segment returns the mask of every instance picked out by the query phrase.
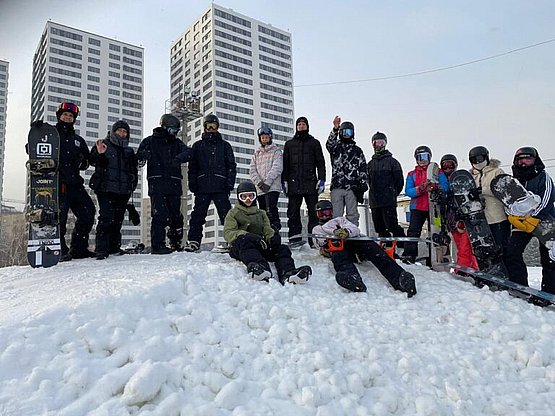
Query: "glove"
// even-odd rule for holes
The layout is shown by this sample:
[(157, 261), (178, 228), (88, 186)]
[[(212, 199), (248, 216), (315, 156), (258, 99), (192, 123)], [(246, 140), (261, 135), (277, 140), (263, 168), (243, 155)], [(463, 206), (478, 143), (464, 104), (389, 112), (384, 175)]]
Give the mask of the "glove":
[(430, 182), (431, 181), (427, 180), (422, 183), (422, 184), (417, 187), (417, 191), (419, 195), (420, 194), (427, 192), (428, 184), (429, 186)]
[(270, 186), (265, 183), (262, 181), (257, 184), (257, 185), (260, 190), (265, 193), (266, 193), (270, 190)]
[(325, 186), (325, 181), (324, 179), (320, 179), (317, 184), (316, 189), (318, 192), (318, 194), (320, 194), (324, 192)]
[(508, 218), (509, 222), (516, 228), (527, 233), (532, 233), (541, 221), (540, 219), (534, 217), (528, 216), (524, 217), (520, 216), (509, 215)]
[(481, 196), (482, 191), (480, 187), (478, 188), (473, 188), (469, 190), (468, 196), (469, 200), (474, 201), (479, 201)]
[(42, 127), (44, 123), (43, 120), (37, 120), (33, 122), (32, 122), (30, 126), (36, 128), (40, 128)]
[(285, 195), (289, 194), (288, 193), (288, 185), (287, 181), (282, 181), (281, 186), (282, 184), (282, 189)]
[(132, 224), (136, 226), (140, 224), (140, 216), (135, 207), (132, 203), (128, 203), (126, 207), (128, 214), (129, 220)]
[(274, 233), (274, 234), (269, 240), (270, 247), (273, 249), (278, 249), (281, 244), (281, 238), (279, 233), (277, 232)]
[(427, 187), (426, 190), (429, 192), (435, 191), (439, 190), (439, 184), (437, 183), (430, 182)]
[(343, 228), (339, 228), (335, 230), (334, 229), (333, 234), (334, 236), (339, 238), (343, 240), (348, 238), (349, 236), (349, 232), (347, 229)]

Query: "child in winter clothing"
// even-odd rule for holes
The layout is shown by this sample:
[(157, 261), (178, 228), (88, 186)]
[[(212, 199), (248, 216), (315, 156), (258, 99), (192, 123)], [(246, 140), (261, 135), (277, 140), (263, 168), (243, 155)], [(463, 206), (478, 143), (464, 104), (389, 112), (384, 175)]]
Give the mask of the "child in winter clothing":
[[(457, 207), (454, 200), (454, 193), (450, 190), (442, 194), (442, 215), (445, 220), (448, 231), (451, 233), (457, 249), (457, 264), (478, 270), (478, 263), (472, 251), (471, 243), (464, 223), (459, 217), (457, 213)], [(441, 169), (445, 174), (448, 180), (453, 172), (458, 168), (458, 162), (456, 156), (451, 154), (447, 154), (441, 157), (440, 165)]]
[[(440, 170), (438, 184), (432, 183), (427, 177), (427, 168), (431, 161), (432, 153), (429, 147), (425, 146), (420, 146), (415, 149), (414, 155), (417, 165), (414, 170), (408, 173), (405, 185), (405, 194), (411, 198), (410, 207), (410, 219), (407, 237), (414, 237), (419, 238), (421, 234), (422, 228), (425, 222), (429, 220), (429, 192), (436, 191), (448, 192), (449, 188), (448, 181), (444, 173)], [(416, 242), (406, 242), (404, 246), (403, 261), (407, 263), (414, 263), (418, 253), (418, 247)]]
[(95, 166), (95, 171), (90, 180), (89, 185), (96, 193), (99, 206), (99, 214), (96, 232), (96, 252), (98, 261), (107, 258), (109, 254), (123, 254), (121, 247), (121, 230), (128, 201), (138, 182), (138, 162), (134, 151), (129, 145), (129, 138), (130, 129), (128, 123), (122, 119), (114, 123), (106, 138), (98, 140), (91, 150), (90, 164)]
[(247, 272), (253, 279), (267, 281), (273, 276), (268, 261), (274, 261), (278, 274), (277, 278), (282, 285), (286, 282), (293, 283), (306, 283), (312, 273), (311, 267), (307, 266), (296, 267), (289, 248), (281, 242), (280, 234), (272, 228), (266, 212), (256, 206), (255, 201), (257, 197), (256, 187), (251, 181), (241, 182), (237, 188), (237, 203), (227, 214), (224, 225), (224, 238), (230, 246), (230, 256), (244, 263), (247, 267)]
[(273, 133), (271, 129), (267, 127), (261, 127), (258, 131), (258, 138), (261, 145), (255, 152), (252, 157), (250, 165), (250, 178), (257, 188), (259, 207), (267, 212), (272, 228), (277, 231), (281, 230), (281, 225), (278, 208), (278, 201), (281, 190), (281, 174), (283, 170), (283, 157), (282, 152), (277, 145), (272, 143), (273, 137)]
[(354, 137), (354, 125), (350, 122), (341, 122), (340, 116), (335, 116), (333, 123), (333, 128), (329, 135), (326, 144), (326, 148), (330, 154), (332, 167), (331, 194), (331, 200), (335, 215), (342, 216), (345, 209), (346, 217), (349, 221), (358, 226), (359, 220), (358, 203), (362, 203), (364, 193), (368, 188), (368, 179), (366, 161), (363, 153), (360, 147), (355, 144)]
[(344, 217), (333, 218), (333, 209), (330, 201), (322, 200), (316, 204), (316, 211), (320, 224), (313, 229), (314, 234), (332, 235), (342, 240), (320, 238), (316, 239), (323, 255), (331, 257), (336, 273), (336, 280), (339, 285), (349, 290), (357, 292), (363, 292), (367, 290), (354, 263), (360, 260), (370, 260), (388, 281), (394, 289), (406, 292), (408, 297), (414, 296), (417, 292), (413, 275), (405, 271), (378, 246), (374, 241), (356, 240), (345, 240), (349, 237), (360, 237), (360, 229)]

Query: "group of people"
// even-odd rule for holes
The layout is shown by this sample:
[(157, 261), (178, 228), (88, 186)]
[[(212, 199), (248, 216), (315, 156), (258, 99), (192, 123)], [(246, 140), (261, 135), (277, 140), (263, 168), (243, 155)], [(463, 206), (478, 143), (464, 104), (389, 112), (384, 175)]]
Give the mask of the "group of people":
[[(236, 206), (231, 208), (230, 195), (236, 184), (236, 164), (232, 146), (220, 134), (218, 117), (212, 113), (204, 118), (202, 137), (189, 148), (177, 136), (181, 126), (178, 117), (165, 113), (151, 135), (142, 140), (136, 153), (129, 145), (130, 127), (123, 119), (115, 122), (105, 138), (97, 141), (89, 151), (84, 140), (76, 134), (73, 126), (79, 113), (78, 105), (64, 101), (56, 110), (57, 126), (60, 137), (60, 220), (62, 260), (91, 257), (102, 259), (121, 253), (121, 230), (126, 210), (132, 209), (129, 202), (138, 182), (139, 168), (147, 165), (148, 194), (151, 200), (151, 253), (166, 254), (176, 251), (200, 251), (204, 226), (210, 203), (214, 203), (232, 257), (244, 262), (250, 275), (257, 280), (267, 280), (272, 274), (268, 261), (275, 261), (279, 282), (304, 283), (312, 273), (309, 266), (295, 267), (290, 248), (304, 244), (302, 236), (301, 206), (304, 200), (308, 214), (307, 232), (334, 234), (337, 240), (308, 238), (310, 245), (332, 259), (338, 283), (351, 291), (367, 290), (354, 264), (357, 259), (371, 259), (393, 287), (413, 296), (416, 292), (414, 278), (372, 241), (353, 241), (346, 238), (360, 235), (358, 206), (367, 190), (375, 231), (379, 237), (406, 237), (397, 216), (397, 199), (403, 189), (410, 198), (410, 220), (407, 237), (420, 237), (423, 226), (428, 219), (428, 193), (442, 192), (449, 202), (449, 177), (458, 166), (457, 157), (449, 153), (441, 158), (438, 184), (429, 181), (426, 172), (433, 155), (429, 147), (420, 145), (414, 152), (416, 166), (405, 178), (400, 164), (387, 149), (387, 135), (378, 131), (371, 138), (374, 153), (368, 163), (361, 148), (355, 143), (355, 125), (336, 116), (325, 145), (332, 162), (331, 201), (319, 201), (319, 195), (325, 190), (326, 169), (322, 146), (309, 132), (309, 120), (300, 116), (295, 123), (295, 135), (281, 148), (273, 142), (273, 131), (268, 127), (259, 127), (257, 134), (260, 145), (253, 154), (250, 165), (250, 180), (238, 185)], [(481, 193), (480, 197), (495, 241), (500, 246), (512, 280), (527, 285), (527, 274), (522, 254), (532, 235), (530, 231), (522, 232), (514, 215), (507, 216), (503, 206), (491, 193), (489, 186), (492, 179), (503, 172), (484, 146), (470, 149), (471, 172)], [(555, 215), (552, 182), (536, 149), (525, 146), (516, 152), (512, 168), (514, 176), (541, 201), (527, 216), (542, 218)], [(459, 264), (478, 268), (463, 222), (454, 206), (446, 201), (445, 219), (457, 247)], [(182, 246), (184, 221), (180, 208), (182, 191), (182, 166), (188, 162), (188, 186), (195, 196), (186, 243)], [(88, 249), (88, 237), (94, 223), (95, 207), (84, 186), (80, 172), (90, 165), (95, 167), (89, 185), (97, 196), (99, 209), (94, 253)], [(555, 294), (555, 264), (547, 248), (539, 246), (543, 272), (542, 290)], [(288, 197), (287, 218), (289, 246), (281, 243), (278, 201), (281, 191)], [(406, 241), (401, 258), (405, 263), (414, 263), (417, 255), (417, 243)], [(67, 215), (71, 208), (76, 220), (69, 247), (65, 241)]]

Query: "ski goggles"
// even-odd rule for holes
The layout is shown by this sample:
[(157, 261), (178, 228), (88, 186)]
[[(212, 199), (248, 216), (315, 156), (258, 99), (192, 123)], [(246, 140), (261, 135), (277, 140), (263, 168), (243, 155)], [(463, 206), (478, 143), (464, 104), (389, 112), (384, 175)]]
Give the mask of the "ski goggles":
[(218, 130), (219, 126), (220, 125), (216, 122), (207, 122), (205, 125), (205, 130)]
[(514, 157), (515, 164), (522, 166), (533, 166), (535, 163), (536, 159), (533, 155), (527, 154), (520, 154)]
[(333, 214), (333, 210), (331, 209), (320, 209), (322, 210), (317, 210), (316, 213), (317, 218), (322, 219), (331, 218)]
[(256, 192), (252, 192), (250, 191), (248, 192), (242, 192), (238, 194), (238, 197), (241, 202), (246, 202), (247, 200), (254, 201), (256, 198)]
[(470, 157), (469, 160), (471, 164), (478, 164), (483, 162), (486, 161), (486, 157), (483, 155), (478, 155), (476, 156)]
[(419, 153), (415, 155), (416, 160), (419, 161), (430, 161), (431, 159), (431, 154), (427, 152), (422, 152), (424, 153)]
[(60, 110), (63, 112), (70, 112), (76, 115), (79, 113), (79, 108), (76, 104), (68, 102), (64, 102), (59, 105), (58, 110), (59, 112)]
[(344, 128), (340, 130), (340, 133), (341, 137), (346, 138), (352, 138), (354, 135), (354, 130), (350, 128)]
[(373, 147), (376, 148), (380, 148), (385, 147), (386, 143), (386, 141), (382, 139), (377, 139), (372, 142)]
[(457, 168), (457, 164), (453, 161), (446, 161), (441, 163), (441, 169), (444, 171), (453, 171)]

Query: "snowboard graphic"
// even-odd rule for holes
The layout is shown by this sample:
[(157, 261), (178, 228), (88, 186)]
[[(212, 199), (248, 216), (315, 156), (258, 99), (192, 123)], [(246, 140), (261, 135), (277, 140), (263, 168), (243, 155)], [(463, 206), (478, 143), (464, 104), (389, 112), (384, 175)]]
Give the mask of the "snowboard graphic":
[(28, 197), (26, 215), (29, 225), (27, 254), (29, 263), (32, 267), (50, 267), (58, 263), (61, 254), (60, 235), (58, 217), (58, 175), (57, 168), (59, 155), (60, 139), (56, 128), (44, 122), (40, 127), (32, 127), (29, 133), (27, 146), (29, 158), (26, 164), (29, 175)]
[(481, 271), (500, 277), (506, 278), (508, 274), (505, 266), (502, 260), (502, 249), (495, 242), (486, 218), (483, 205), (480, 199), (473, 198), (473, 193), (478, 196), (478, 191), (473, 177), (467, 170), (457, 170), (450, 176), (450, 187), (454, 194), (454, 200), (460, 212), (471, 242), (472, 250), (476, 258)]

